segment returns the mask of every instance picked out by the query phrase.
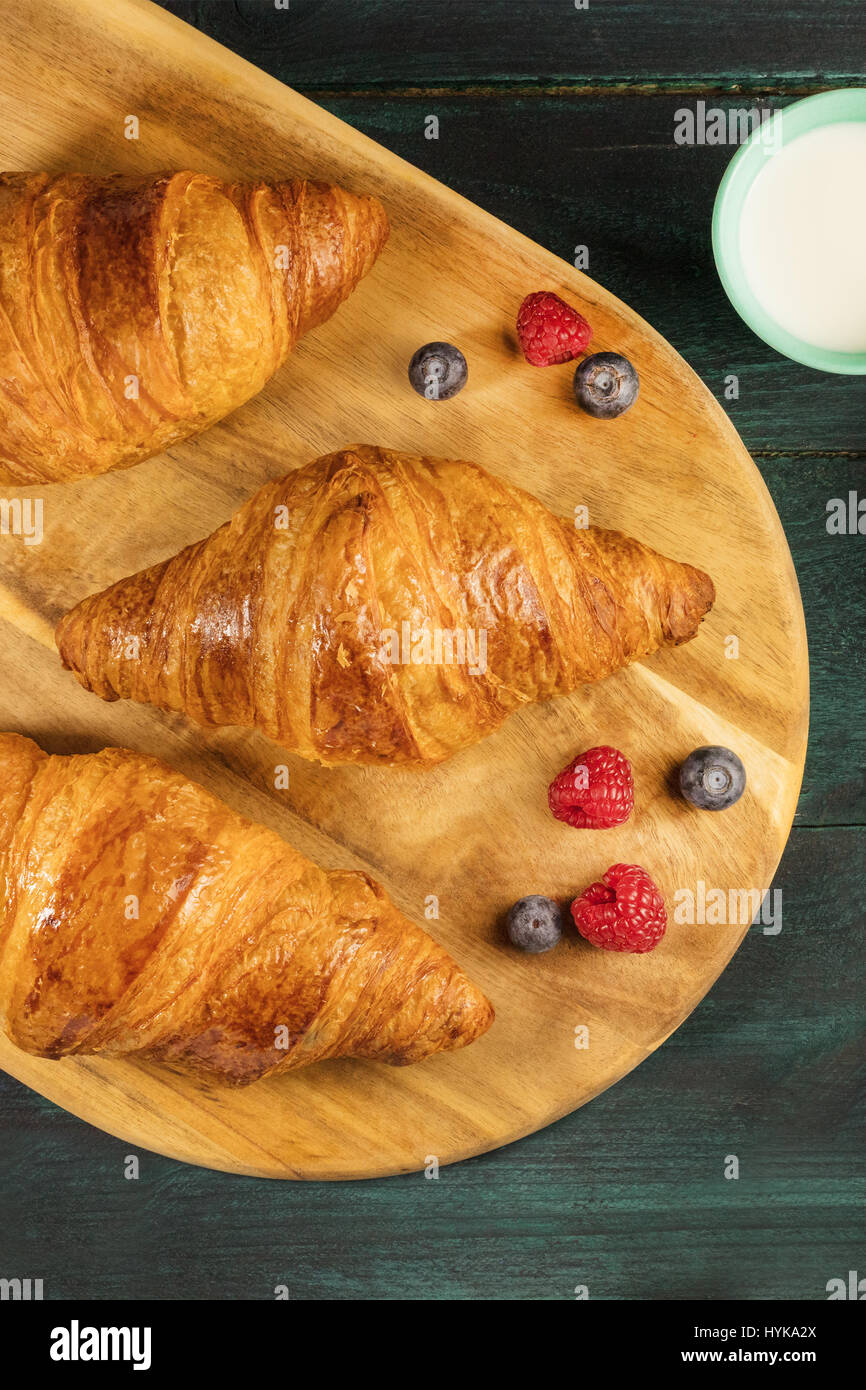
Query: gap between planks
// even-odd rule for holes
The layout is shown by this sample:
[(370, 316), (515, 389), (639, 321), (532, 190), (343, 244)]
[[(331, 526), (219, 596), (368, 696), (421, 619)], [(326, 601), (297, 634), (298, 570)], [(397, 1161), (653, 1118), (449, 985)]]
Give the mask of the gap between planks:
[(674, 78), (667, 80), (637, 82), (620, 79), (583, 81), (579, 79), (563, 83), (506, 78), (479, 83), (457, 81), (441, 85), (383, 84), (370, 83), (343, 87), (306, 86), (292, 83), (292, 89), (313, 102), (342, 99), (402, 100), (409, 101), (430, 98), (532, 99), (552, 97), (570, 99), (618, 97), (675, 97), (759, 99), (768, 97), (799, 98), (838, 88), (839, 84), (864, 86), (862, 74), (841, 74), (828, 81), (824, 75), (799, 79), (788, 84), (776, 81), (740, 83), (721, 83), (717, 76), (707, 80)]

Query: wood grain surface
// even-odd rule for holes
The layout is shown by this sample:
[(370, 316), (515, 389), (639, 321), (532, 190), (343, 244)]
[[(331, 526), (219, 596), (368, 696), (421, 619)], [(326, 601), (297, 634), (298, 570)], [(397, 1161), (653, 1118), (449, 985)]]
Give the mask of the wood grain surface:
[[(278, 1282), (296, 1299), (571, 1299), (576, 1282), (588, 1282), (591, 1299), (825, 1298), (825, 1280), (862, 1264), (864, 1227), (862, 1077), (866, 1051), (862, 1017), (866, 810), (866, 724), (861, 716), (866, 656), (856, 609), (866, 581), (866, 545), (825, 528), (826, 500), (866, 486), (865, 381), (840, 381), (785, 362), (749, 333), (725, 300), (715, 276), (707, 232), (715, 189), (731, 151), (674, 146), (673, 121), (690, 71), (688, 102), (748, 105), (846, 81), (862, 82), (863, 6), (843, 0), (807, 7), (815, 23), (804, 45), (801, 5), (774, 4), (768, 41), (756, 52), (731, 5), (687, 4), (701, 30), (698, 68), (691, 34), (670, 23), (670, 6), (594, 4), (593, 42), (573, 57), (551, 25), (571, 22), (571, 5), (523, 4), (536, 17), (535, 50), (518, 49), (498, 6), (436, 0), (435, 41), (403, 42), (415, 8), (361, 0), (292, 0), (290, 22), (260, 43), (257, 10), (270, 23), (270, 0), (240, 9), (230, 0), (172, 0), (170, 8), (568, 260), (576, 241), (590, 246), (590, 273), (644, 314), (685, 356), (736, 423), (772, 494), (794, 555), (809, 632), (812, 698), (809, 756), (794, 830), (773, 884), (785, 897), (785, 926), (777, 938), (753, 930), (698, 1010), (641, 1067), (576, 1113), (510, 1146), (444, 1170), (438, 1183), (418, 1174), (347, 1184), (262, 1183), (179, 1164), (108, 1138), (0, 1072), (0, 1273), (45, 1277), (45, 1298), (272, 1299)], [(439, 142), (424, 140), (424, 116), (444, 107), (450, 115)], [(740, 370), (739, 400), (722, 396), (729, 363)], [(724, 1180), (725, 1155), (741, 1156), (740, 1182)], [(127, 1156), (139, 1152), (140, 1181), (128, 1181)]]
[(665, 81), (707, 87), (709, 80), (790, 87), (821, 74), (826, 81), (861, 80), (866, 21), (861, 0), (762, 0), (728, 0), (719, 8), (710, 0), (569, 0), (411, 0), (294, 0), (279, 9), (273, 0), (168, 0), (166, 8), (296, 87), (335, 86), (377, 90), (423, 83), (424, 88), (480, 84), (549, 86), (610, 84)]
[[(573, 935), (544, 959), (521, 958), (502, 943), (501, 917), (510, 902), (530, 891), (568, 899), (617, 861), (640, 862), (654, 872), (671, 906), (679, 889), (761, 890), (769, 887), (793, 817), (806, 752), (808, 671), (802, 609), (785, 538), (764, 484), (721, 409), (673, 350), (638, 317), (592, 281), (143, 0), (105, 11), (92, 0), (79, 0), (60, 25), (52, 4), (33, 4), (8, 22), (3, 87), (18, 113), (51, 100), (49, 74), (63, 63), (64, 146), (48, 110), (37, 127), (22, 119), (6, 128), (4, 163), (12, 167), (92, 167), (95, 129), (103, 131), (98, 168), (196, 167), (220, 175), (315, 175), (381, 196), (393, 223), (392, 239), (376, 270), (336, 319), (308, 341), (262, 396), (200, 439), (131, 471), (49, 491), (43, 544), (19, 549), (3, 569), (0, 612), (8, 628), (0, 697), (3, 724), (65, 749), (111, 742), (148, 750), (192, 775), (323, 863), (365, 867), (418, 920), (431, 893), (441, 907), (432, 929), (495, 1002), (499, 1019), (490, 1034), (465, 1052), (396, 1072), (349, 1062), (328, 1064), (231, 1094), (163, 1068), (93, 1059), (41, 1062), (0, 1043), (2, 1066), (73, 1112), (140, 1145), (192, 1162), (259, 1175), (312, 1178), (373, 1176), (452, 1162), (519, 1137), (573, 1109), (619, 1078), (669, 1035), (717, 977), (749, 925), (751, 913), (720, 926), (674, 926), (652, 957), (624, 958), (591, 950)], [(69, 601), (163, 557), (215, 526), (260, 482), (353, 439), (482, 462), (566, 515), (585, 504), (594, 523), (618, 527), (712, 573), (719, 599), (698, 640), (563, 701), (524, 711), (495, 736), (427, 774), (313, 767), (244, 731), (202, 731), (144, 708), (100, 705), (73, 686), (50, 648), (50, 625)], [(642, 383), (640, 403), (611, 429), (575, 411), (568, 372), (531, 370), (519, 358), (510, 326), (525, 291), (544, 284), (579, 302), (594, 326), (597, 348), (616, 347), (638, 365)], [(585, 745), (600, 741), (627, 748), (636, 772), (639, 814), (618, 831), (578, 836), (549, 817), (544, 790), (553, 773)], [(692, 747), (717, 742), (736, 747), (749, 769), (749, 793), (725, 816), (698, 815), (670, 793), (673, 770)], [(443, 409), (412, 395), (404, 376), (414, 346), (438, 335), (458, 342), (471, 364), (471, 386)], [(123, 139), (123, 116), (139, 114), (141, 138)], [(274, 792), (275, 768), (286, 762), (290, 792)], [(92, 84), (95, 52), (109, 75)], [(22, 713), (20, 684), (24, 672), (32, 693)], [(574, 1045), (581, 1024), (589, 1028), (589, 1048)], [(725, 659), (730, 636), (739, 643), (737, 659)]]

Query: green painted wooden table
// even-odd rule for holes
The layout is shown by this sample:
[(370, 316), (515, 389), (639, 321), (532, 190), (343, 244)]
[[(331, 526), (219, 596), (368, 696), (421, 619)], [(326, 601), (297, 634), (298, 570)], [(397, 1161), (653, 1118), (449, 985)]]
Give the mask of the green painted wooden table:
[[(866, 380), (825, 377), (788, 363), (750, 334), (726, 302), (712, 266), (708, 224), (715, 190), (732, 149), (675, 144), (676, 112), (701, 100), (716, 108), (775, 106), (824, 87), (865, 84), (866, 12), (860, 0), (787, 0), (783, 3), (591, 0), (583, 11), (571, 0), (415, 0), (295, 0), (279, 11), (271, 0), (175, 0), (165, 6), (564, 257), (586, 245), (590, 274), (635, 307), (675, 345), (723, 402), (766, 478), (785, 526), (800, 580), (809, 634), (813, 696), (810, 753), (795, 827), (774, 886), (783, 892), (783, 930), (775, 937), (754, 928), (722, 979), (683, 1027), (639, 1069), (581, 1111), (516, 1145), (444, 1171), (436, 1182), (419, 1175), (357, 1184), (280, 1185), (207, 1173), (143, 1153), (137, 1182), (123, 1176), (127, 1148), (64, 1114), (4, 1076), (0, 1078), (0, 1275), (43, 1278), (46, 1298), (268, 1299), (284, 1284), (294, 1299), (568, 1299), (578, 1283), (602, 1299), (824, 1298), (827, 1279), (866, 1267), (863, 1164), (863, 899), (866, 888), (866, 724), (864, 720), (866, 536), (828, 534), (827, 503), (852, 491), (866, 498)], [(424, 138), (428, 114), (439, 116), (439, 141)], [(739, 1179), (723, 1176), (728, 1155), (739, 1158)], [(725, 398), (729, 377), (737, 377), (738, 398)]]

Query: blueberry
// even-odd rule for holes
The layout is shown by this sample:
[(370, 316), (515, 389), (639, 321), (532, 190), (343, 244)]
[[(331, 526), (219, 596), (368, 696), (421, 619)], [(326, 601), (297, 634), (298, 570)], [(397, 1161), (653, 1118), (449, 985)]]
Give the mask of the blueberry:
[(507, 933), (512, 944), (527, 953), (540, 953), (550, 950), (559, 942), (562, 932), (562, 916), (560, 907), (553, 901), (543, 896), (531, 895), (516, 902), (509, 911), (507, 918)]
[(639, 393), (639, 379), (636, 370), (624, 356), (610, 352), (601, 352), (586, 357), (578, 366), (575, 372), (573, 385), (574, 395), (579, 405), (592, 416), (601, 419), (611, 419), (620, 416), (635, 402)]
[(431, 342), (418, 349), (413, 356), (409, 365), (409, 379), (416, 392), (430, 400), (439, 401), (450, 399), (460, 391), (468, 379), (468, 366), (465, 358), (458, 348), (446, 342)]
[(680, 788), (685, 799), (699, 809), (723, 810), (735, 803), (743, 794), (746, 784), (746, 773), (743, 763), (735, 753), (723, 746), (704, 746), (693, 751), (680, 767), (679, 776)]

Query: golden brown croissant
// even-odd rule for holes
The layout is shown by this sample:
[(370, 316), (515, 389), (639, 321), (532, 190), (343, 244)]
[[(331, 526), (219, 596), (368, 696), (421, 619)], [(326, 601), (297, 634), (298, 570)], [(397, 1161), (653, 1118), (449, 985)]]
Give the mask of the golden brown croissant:
[(434, 764), (494, 730), (520, 705), (569, 692), (661, 647), (690, 639), (715, 598), (710, 578), (614, 531), (574, 528), (527, 494), (469, 463), (418, 458), (361, 445), (319, 460), (266, 486), (209, 538), (81, 603), (59, 622), (56, 635), (63, 662), (86, 688), (107, 699), (127, 698), (185, 712), (202, 725), (253, 725), (298, 754), (325, 763)]
[(242, 819), (214, 796), (152, 758), (117, 748), (90, 755), (50, 758), (29, 738), (0, 733), (0, 1025), (19, 1049), (53, 1059), (74, 1054), (131, 1055), (176, 1063), (238, 1085), (330, 1057), (357, 1057), (404, 1065), (471, 1043), (491, 1025), (493, 1008), (441, 947), (397, 910), (377, 883), (357, 872), (324, 872), (267, 829)]
[(329, 317), (371, 267), (389, 232), (385, 212), (376, 198), (356, 196), (334, 186), (303, 181), (230, 185), (200, 174), (185, 172), (144, 177), (19, 174), (0, 174), (0, 482), (39, 483), (67, 480), (133, 464), (207, 428), (259, 392), (303, 333)]

